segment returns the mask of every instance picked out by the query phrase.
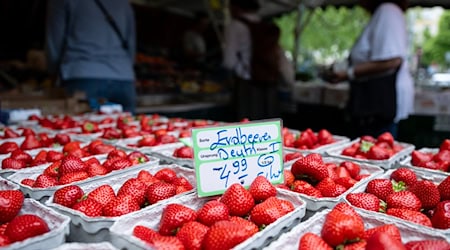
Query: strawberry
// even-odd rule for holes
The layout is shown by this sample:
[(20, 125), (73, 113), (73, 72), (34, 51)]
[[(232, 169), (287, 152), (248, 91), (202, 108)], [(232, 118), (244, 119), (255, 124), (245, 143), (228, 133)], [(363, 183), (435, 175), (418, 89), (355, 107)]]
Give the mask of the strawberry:
[(4, 131), (4, 133), (3, 138), (7, 139), (8, 138), (16, 138), (21, 136), (16, 132), (10, 128), (6, 127)]
[(60, 145), (65, 145), (71, 141), (71, 139), (69, 135), (64, 133), (57, 133), (54, 138), (54, 141)]
[(303, 155), (299, 152), (292, 152), (290, 153), (286, 153), (284, 156), (284, 162), (292, 161), (293, 160), (303, 157)]
[(19, 147), (17, 143), (13, 142), (5, 142), (0, 145), (0, 154), (7, 154), (14, 151), (15, 150), (19, 149)]
[(194, 158), (194, 155), (193, 148), (189, 146), (183, 146), (178, 148), (173, 152), (173, 156), (179, 158), (186, 158), (190, 159)]
[(51, 150), (47, 152), (46, 159), (47, 162), (55, 162), (63, 159), (64, 158), (64, 154), (61, 152), (56, 151), (52, 150)]
[(352, 206), (347, 203), (341, 202), (340, 202), (334, 206), (333, 210), (336, 210), (353, 217), (358, 218), (362, 220), (362, 219), (358, 213), (355, 210)]
[(367, 240), (376, 232), (383, 232), (388, 234), (395, 239), (401, 242), (402, 241), (401, 237), (401, 233), (399, 229), (396, 225), (392, 224), (385, 224), (383, 225), (371, 228), (366, 230), (365, 233), (364, 239)]
[(251, 221), (246, 219), (242, 217), (236, 216), (231, 216), (229, 219), (229, 221), (234, 222), (239, 225), (247, 231), (249, 237), (250, 237), (259, 232), (259, 229), (257, 225)]
[(0, 224), (6, 223), (10, 221), (18, 214), (22, 207), (24, 199), (24, 197), (23, 193), (19, 190), (0, 190)]
[(376, 143), (377, 140), (372, 136), (368, 135), (364, 135), (360, 137), (360, 142), (364, 142), (363, 141), (367, 142)]
[(229, 221), (219, 221), (212, 225), (209, 230), (205, 236), (203, 243), (203, 249), (206, 250), (229, 249), (233, 248), (244, 241), (250, 237), (249, 233), (246, 229), (235, 222)]
[(37, 134), (34, 132), (35, 131), (29, 128), (23, 128), (22, 131), (21, 136), (26, 136), (24, 137), (28, 136), (33, 135), (33, 136)]
[(357, 175), (355, 178), (356, 181), (359, 181), (366, 178), (370, 176), (370, 174), (359, 174), (361, 175)]
[(55, 186), (58, 184), (58, 180), (54, 177), (49, 176), (42, 174), (37, 177), (33, 186), (33, 188), (46, 188), (50, 187)]
[(360, 239), (364, 236), (364, 224), (361, 218), (348, 215), (341, 212), (337, 210), (331, 210), (327, 215), (321, 231), (321, 235), (325, 242), (327, 242), (330, 246), (335, 247), (350, 241), (356, 241)]
[(443, 240), (416, 240), (414, 241), (410, 241), (404, 245), (406, 249), (407, 250), (418, 250), (422, 249), (437, 250), (446, 250), (450, 249), (450, 245), (447, 241)]
[(285, 169), (283, 170), (284, 176), (284, 184), (288, 186), (289, 187), (293, 185), (291, 184), (293, 184), (295, 180), (295, 176), (293, 175), (291, 171)]
[(415, 166), (424, 167), (426, 163), (432, 161), (433, 156), (431, 153), (427, 153), (421, 152), (417, 150), (414, 150), (411, 154), (411, 164)]
[[(444, 150), (450, 150), (450, 139), (445, 139), (440, 145), (439, 149), (441, 150), (439, 151)], [(5, 132), (6, 134), (6, 131)]]
[(249, 191), (256, 203), (257, 202), (261, 202), (265, 200), (270, 197), (276, 196), (277, 191), (273, 184), (268, 181), (264, 176), (257, 176), (253, 181), (249, 187)]
[(422, 207), (422, 208), (427, 209), (431, 209), (433, 208), (439, 203), (440, 199), (440, 195), (439, 191), (437, 187), (433, 182), (426, 180), (420, 180), (422, 181), (417, 181), (416, 184), (412, 185), (408, 190), (415, 194), (419, 199), (421, 201)]
[(57, 161), (51, 164), (47, 167), (45, 169), (43, 173), (45, 175), (57, 178), (58, 176), (59, 178), (59, 168), (61, 164), (61, 161)]
[(61, 165), (59, 169), (60, 176), (62, 176), (69, 173), (75, 172), (84, 171), (87, 169), (87, 165), (81, 160), (81, 158), (72, 155), (68, 155), (62, 159)]
[(338, 178), (342, 177), (346, 177), (351, 178), (351, 176), (347, 169), (345, 167), (337, 166), (334, 169), (334, 170), (336, 174), (335, 179)]
[(27, 135), (24, 140), (20, 146), (20, 149), (25, 150), (29, 150), (39, 148), (41, 147), (41, 143), (37, 138), (36, 136), (32, 135)]
[(181, 186), (186, 188), (186, 190), (192, 190), (193, 188), (192, 184), (189, 181), (189, 180), (184, 177), (180, 176), (181, 177), (176, 177), (172, 183), (173, 184), (177, 186)]
[(82, 212), (84, 214), (89, 217), (97, 217), (102, 216), (102, 205), (96, 201), (92, 199), (84, 199), (86, 200), (81, 200), (81, 201), (77, 203), (72, 206), (72, 209)]
[(431, 218), (431, 220), (433, 227), (441, 229), (449, 229), (450, 227), (450, 200), (445, 200), (447, 201), (443, 201), (438, 204), (437, 205)]
[(110, 171), (109, 169), (102, 165), (98, 164), (88, 164), (87, 170), (86, 170), (89, 176), (90, 177), (104, 175), (108, 174)]
[(89, 176), (87, 172), (83, 171), (79, 171), (77, 172), (72, 172), (65, 174), (60, 177), (58, 181), (58, 185), (63, 185), (68, 184), (79, 181), (89, 178)]
[(120, 188), (117, 193), (117, 196), (125, 195), (129, 195), (133, 196), (140, 206), (144, 205), (144, 204), (146, 200), (146, 188), (147, 186), (142, 182), (136, 178), (131, 178), (124, 182)]
[(410, 169), (403, 167), (396, 169), (395, 171), (391, 173), (390, 179), (394, 180), (397, 182), (401, 182), (405, 183), (407, 187), (411, 186), (417, 182), (417, 177), (415, 173)]
[(333, 248), (326, 243), (321, 237), (313, 233), (309, 232), (307, 232), (301, 238), (300, 237), (298, 250), (332, 250)]
[(146, 155), (141, 152), (137, 151), (132, 151), (134, 152), (129, 153), (127, 157), (127, 159), (131, 161), (132, 163), (132, 165), (136, 165), (142, 163), (148, 162), (150, 159)]
[(102, 205), (102, 207), (104, 206), (111, 201), (116, 197), (115, 192), (112, 187), (108, 184), (104, 184), (100, 186), (99, 186), (88, 193), (87, 198), (91, 199), (96, 201)]
[(77, 201), (83, 197), (84, 193), (84, 191), (78, 186), (74, 185), (70, 185), (59, 189), (55, 191), (53, 199), (53, 202), (69, 208), (73, 206)]
[(127, 157), (127, 153), (123, 150), (119, 149), (115, 149), (111, 151), (107, 154), (107, 157), (108, 159), (116, 157), (121, 158), (125, 158)]
[(385, 142), (391, 147), (393, 147), (394, 143), (394, 139), (391, 133), (389, 132), (385, 132), (381, 134), (377, 137), (377, 142)]
[(303, 194), (305, 194), (312, 197), (318, 198), (323, 197), (322, 193), (317, 189), (313, 186), (307, 182), (302, 180), (295, 180), (292, 186), (292, 191)]
[(294, 146), (295, 148), (304, 149), (311, 149), (317, 142), (318, 141), (317, 136), (313, 133), (311, 129), (306, 129), (305, 131), (301, 132), (297, 139), (294, 142)]
[(134, 227), (132, 235), (148, 243), (152, 242), (152, 241), (155, 237), (159, 235), (156, 231), (148, 227), (142, 225), (138, 225)]
[(234, 183), (224, 192), (220, 199), (220, 201), (224, 203), (229, 209), (230, 215), (241, 216), (248, 214), (255, 204), (255, 202), (252, 196), (248, 190), (247, 190), (241, 185), (237, 183)]
[(354, 206), (367, 210), (372, 211), (379, 212), (383, 209), (382, 208), (380, 204), (380, 199), (376, 196), (372, 194), (368, 193), (351, 193), (346, 196), (347, 200)]
[(202, 243), (205, 236), (209, 229), (209, 227), (202, 224), (196, 221), (189, 221), (182, 225), (178, 232), (177, 232), (176, 236), (183, 244), (186, 249), (199, 250), (203, 249), (202, 248)]
[(155, 136), (151, 135), (145, 135), (140, 139), (138, 140), (137, 145), (139, 147), (143, 147), (148, 146), (146, 147), (151, 147), (156, 145), (156, 141)]
[(146, 184), (147, 187), (154, 183), (160, 181), (155, 177), (152, 174), (146, 170), (140, 170), (137, 176), (137, 180), (138, 179), (145, 184)]
[(389, 210), (388, 208), (386, 214), (405, 220), (425, 226), (432, 227), (432, 224), (430, 220), (427, 216), (420, 212), (407, 209), (395, 208), (390, 208)]
[(154, 176), (155, 177), (160, 180), (164, 181), (168, 183), (172, 183), (177, 177), (177, 176), (176, 172), (172, 169), (168, 168), (163, 168), (155, 173)]
[(184, 224), (190, 221), (195, 221), (197, 217), (196, 211), (184, 205), (175, 203), (171, 203), (166, 206), (163, 210), (159, 226), (159, 233), (162, 235), (175, 235), (179, 228)]
[(9, 223), (9, 222), (1, 224), (0, 225), (0, 235), (4, 235), (4, 233)]
[(33, 160), (31, 155), (27, 153), (20, 149), (19, 149), (12, 151), (10, 157), (14, 159), (23, 161), (27, 164), (30, 164), (32, 160)]
[(380, 232), (375, 232), (367, 241), (366, 250), (405, 250), (405, 248), (400, 240), (397, 239), (393, 237), (389, 234), (384, 232), (378, 231)]
[(334, 142), (336, 142), (335, 141), (332, 134), (327, 130), (326, 129), (322, 129), (318, 131), (317, 137), (319, 145), (323, 145), (330, 144)]
[(446, 178), (445, 178), (437, 187), (439, 191), (441, 199), (441, 201), (450, 200), (450, 176)]
[(24, 161), (11, 158), (5, 158), (2, 162), (2, 169), (21, 169), (26, 167), (26, 163)]
[(41, 165), (47, 163), (47, 151), (44, 150), (40, 150), (36, 156), (35, 155), (30, 165), (31, 166), (36, 166)]
[(389, 153), (386, 149), (381, 147), (377, 145), (373, 145), (369, 150), (367, 153), (367, 158), (373, 160), (385, 160), (390, 158), (390, 154)]
[(323, 163), (322, 156), (316, 153), (312, 153), (296, 161), (291, 167), (291, 171), (297, 179), (302, 179), (300, 178), (308, 177), (313, 179), (313, 181), (320, 181), (325, 178), (329, 176), (328, 171), (326, 167)]
[(372, 194), (373, 194), (385, 202), (387, 198), (390, 194), (394, 193), (393, 185), (391, 181), (387, 179), (373, 179), (368, 182), (366, 188), (366, 192)]
[(152, 204), (167, 199), (176, 195), (176, 186), (170, 183), (160, 181), (155, 183), (154, 183), (149, 186), (146, 191), (146, 197), (149, 203)]
[(343, 186), (339, 184), (336, 184), (331, 178), (327, 177), (326, 177), (315, 186), (316, 189), (319, 190), (323, 197), (336, 197), (344, 193), (347, 189)]
[(30, 214), (23, 214), (17, 216), (10, 221), (6, 229), (5, 234), (9, 239), (12, 242), (22, 241), (29, 238), (41, 235), (50, 231), (50, 230), (46, 222), (40, 217), (36, 215)]
[(82, 133), (84, 134), (95, 133), (99, 131), (99, 128), (97, 123), (88, 121), (85, 121), (81, 126)]
[(433, 156), (433, 160), (436, 162), (450, 162), (450, 151), (448, 150), (441, 150)]
[(27, 178), (23, 179), (20, 183), (26, 186), (33, 187), (35, 182), (35, 180)]
[(103, 144), (97, 144), (91, 151), (90, 149), (91, 154), (96, 155), (103, 154), (107, 154), (112, 151), (116, 149), (113, 145)]
[(339, 166), (346, 168), (352, 178), (354, 178), (359, 175), (360, 171), (360, 165), (354, 162), (348, 161), (344, 161), (340, 163)]
[(415, 211), (419, 211), (421, 209), (422, 205), (422, 204), (420, 200), (415, 194), (410, 191), (400, 191), (391, 194), (387, 197), (386, 201), (387, 205), (387, 208), (394, 208), (407, 209)]
[(125, 158), (113, 158), (116, 160), (113, 160), (109, 168), (112, 171), (124, 169), (129, 167), (132, 166), (132, 162), (129, 160)]
[(227, 220), (230, 218), (229, 211), (228, 207), (224, 204), (223, 203), (216, 200), (211, 200), (207, 202), (197, 211), (197, 220), (203, 224), (207, 226), (211, 226), (213, 224), (217, 221), (223, 220)]
[(278, 219), (290, 212), (294, 210), (293, 204), (290, 211), (284, 209), (281, 205), (280, 200), (276, 197), (270, 197), (264, 201), (254, 206), (250, 213), (250, 220), (260, 227), (264, 227), (274, 222)]
[(334, 180), (335, 183), (343, 186), (347, 189), (348, 189), (354, 186), (357, 182), (357, 181), (350, 177), (342, 177)]
[(9, 238), (5, 235), (0, 235), (0, 247), (8, 246), (8, 245), (12, 243)]
[(119, 216), (140, 210), (140, 208), (139, 203), (135, 200), (133, 196), (129, 195), (121, 195), (123, 196), (118, 196), (106, 204), (103, 208), (103, 214), (104, 216), (113, 217)]
[(162, 249), (173, 250), (184, 250), (185, 248), (183, 244), (177, 237), (173, 236), (168, 236), (156, 235), (151, 241), (149, 245), (151, 249), (159, 249), (164, 250)]

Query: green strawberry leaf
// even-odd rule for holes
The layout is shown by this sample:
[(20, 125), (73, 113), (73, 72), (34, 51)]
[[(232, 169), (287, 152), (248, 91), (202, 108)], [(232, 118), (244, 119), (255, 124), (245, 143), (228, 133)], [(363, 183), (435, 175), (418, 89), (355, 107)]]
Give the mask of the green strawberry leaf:
[(361, 143), (360, 147), (360, 151), (365, 153), (369, 151), (370, 149), (374, 144), (374, 143), (368, 141), (364, 141), (364, 139)]

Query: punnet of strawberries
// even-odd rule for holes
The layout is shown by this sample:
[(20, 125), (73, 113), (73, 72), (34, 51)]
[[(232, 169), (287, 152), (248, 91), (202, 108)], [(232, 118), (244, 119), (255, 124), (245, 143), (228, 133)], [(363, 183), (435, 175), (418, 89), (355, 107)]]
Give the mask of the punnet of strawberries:
[(241, 243), (280, 218), (295, 210), (293, 203), (288, 200), (278, 198), (276, 188), (264, 176), (258, 176), (251, 184), (248, 189), (237, 183), (233, 184), (218, 198), (214, 198), (206, 202), (197, 209), (178, 203), (170, 203), (163, 208), (157, 229), (145, 225), (145, 221), (135, 226), (133, 230), (133, 236), (142, 240), (152, 247), (159, 249), (203, 249), (207, 250), (218, 249), (231, 249)]
[(127, 179), (116, 191), (110, 184), (103, 184), (86, 193), (80, 186), (74, 185), (69, 185), (56, 190), (53, 197), (53, 203), (78, 211), (89, 217), (98, 217), (100, 216), (113, 217), (119, 216), (140, 210), (142, 208), (172, 197), (178, 194), (184, 193), (193, 189), (193, 187), (189, 180), (182, 176), (178, 176), (176, 172), (170, 168), (162, 168), (153, 174), (146, 170), (140, 170), (136, 177)]
[(436, 152), (425, 152), (421, 150), (414, 150), (411, 154), (411, 159), (410, 163), (414, 166), (428, 169), (441, 171), (446, 172), (450, 172), (450, 139), (445, 139), (440, 145)]
[(317, 148), (326, 145), (336, 142), (332, 134), (326, 129), (322, 129), (315, 133), (312, 129), (308, 128), (303, 131), (301, 131), (298, 135), (290, 131), (288, 128), (284, 127), (282, 130), (283, 139), (283, 143), (285, 147), (295, 148), (302, 150), (308, 150)]
[(377, 178), (369, 181), (364, 192), (351, 193), (346, 196), (346, 200), (352, 205), (366, 210), (383, 213), (423, 226), (446, 230), (450, 228), (450, 175), (438, 183), (422, 178), (411, 169), (402, 167), (388, 173), (386, 178)]
[(342, 150), (341, 155), (352, 157), (360, 159), (377, 160), (386, 160), (390, 158), (402, 150), (403, 150), (403, 146), (395, 141), (391, 133), (389, 132), (385, 132), (380, 135), (376, 138), (368, 135), (362, 136), (360, 137), (358, 142), (356, 142)]
[[(30, 129), (22, 131), (23, 136), (17, 136), (24, 139), (19, 143), (15, 141), (6, 140), (0, 144), (0, 155), (5, 155), (17, 150), (25, 151), (29, 151), (34, 149), (55, 147), (61, 147), (67, 144), (72, 141), (71, 137), (67, 133), (62, 133), (52, 136), (44, 132), (40, 133), (37, 133)], [(5, 130), (6, 132), (11, 130)], [(24, 132), (28, 130), (30, 132)], [(6, 133), (5, 136), (9, 136)]]

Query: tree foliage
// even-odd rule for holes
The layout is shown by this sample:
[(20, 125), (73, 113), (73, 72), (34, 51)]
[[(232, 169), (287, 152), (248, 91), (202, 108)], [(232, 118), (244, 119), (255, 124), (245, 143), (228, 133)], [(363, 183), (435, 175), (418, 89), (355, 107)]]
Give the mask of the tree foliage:
[(428, 36), (424, 36), (427, 38), (424, 44), (423, 49), (423, 62), (427, 64), (436, 63), (443, 65), (448, 65), (448, 62), (445, 61), (445, 54), (450, 51), (450, 11), (445, 11), (441, 17), (439, 21), (438, 32), (434, 37)]

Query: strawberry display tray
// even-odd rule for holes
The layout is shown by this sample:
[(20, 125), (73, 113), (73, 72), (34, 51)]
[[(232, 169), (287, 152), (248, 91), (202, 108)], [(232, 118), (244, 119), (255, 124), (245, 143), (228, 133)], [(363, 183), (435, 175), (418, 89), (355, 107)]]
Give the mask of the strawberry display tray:
[[(53, 201), (54, 196), (52, 195), (45, 203), (46, 205), (71, 218), (71, 233), (68, 240), (82, 242), (93, 242), (110, 241), (110, 234), (109, 229), (112, 225), (119, 217), (89, 217), (80, 212), (55, 203)], [(131, 171), (113, 176), (109, 178), (105, 178), (100, 180), (94, 180), (78, 184), (78, 186), (82, 188), (85, 194), (86, 194), (98, 187), (105, 184), (109, 184), (114, 190), (116, 194), (124, 182), (131, 178), (136, 178), (140, 170), (146, 170), (153, 174), (164, 168), (169, 168), (174, 169), (178, 176), (185, 177), (195, 188), (196, 184), (196, 178), (193, 170), (176, 165), (159, 165), (157, 166), (148, 166), (145, 168), (135, 169)], [(181, 196), (186, 194), (180, 194), (176, 197)]]
[[(413, 165), (411, 161), (412, 159), (411, 154), (401, 162), (401, 165), (407, 167), (411, 169), (420, 171), (425, 172), (434, 173), (439, 174), (450, 175), (450, 172), (445, 172), (443, 171), (426, 168), (420, 167)], [(422, 148), (418, 150), (419, 152), (436, 154), (437, 153), (439, 152), (439, 148)]]
[[(326, 216), (332, 209), (326, 209), (317, 213), (307, 220), (298, 224), (288, 232), (284, 233), (277, 239), (268, 246), (262, 249), (267, 250), (292, 249), (299, 249), (299, 240), (305, 233), (310, 232), (320, 235)], [(415, 240), (446, 240), (444, 236), (421, 231), (421, 229), (389, 218), (375, 216), (363, 211), (356, 211), (362, 218), (366, 229), (387, 224), (395, 224), (399, 229), (404, 243)]]
[[(64, 186), (75, 184), (76, 185), (89, 182), (94, 182), (99, 181), (103, 179), (107, 179), (113, 176), (126, 173), (130, 171), (139, 170), (153, 167), (159, 165), (159, 159), (153, 157), (149, 157), (149, 161), (144, 163), (138, 164), (124, 169), (113, 171), (105, 175), (91, 177), (87, 179), (71, 183), (70, 184), (54, 186), (46, 188), (35, 188), (22, 184), (22, 180), (29, 178), (34, 179), (42, 173), (48, 165), (43, 165), (38, 167), (26, 169), (8, 176), (8, 179), (19, 185), (22, 192), (27, 196), (42, 202), (44, 202), (58, 189)], [(106, 159), (103, 154), (103, 158), (98, 158), (102, 163)]]
[[(143, 225), (151, 228), (157, 231), (162, 211), (168, 203), (164, 203), (149, 209), (143, 210), (140, 212), (124, 216), (117, 220), (110, 229), (112, 236), (112, 244), (121, 249), (133, 250), (136, 249), (148, 249), (149, 247), (145, 242), (140, 240), (132, 235), (133, 230), (136, 225)], [(268, 244), (281, 233), (288, 230), (299, 222), (304, 217), (306, 209), (305, 202), (299, 197), (291, 193), (284, 190), (278, 189), (277, 197), (291, 201), (295, 208), (292, 212), (282, 217), (248, 239), (233, 248), (234, 250), (245, 249), (260, 249)], [(171, 199), (170, 203), (179, 203), (196, 210), (208, 201), (218, 197), (205, 197), (199, 198), (195, 192), (177, 199)]]
[(194, 163), (193, 159), (189, 158), (182, 158), (173, 156), (174, 153), (176, 149), (186, 145), (180, 142), (178, 143), (174, 143), (166, 144), (154, 147), (149, 147), (151, 148), (141, 150), (142, 152), (160, 159), (162, 163), (168, 164), (172, 164), (172, 163), (176, 164), (190, 168), (194, 168)]
[(8, 180), (3, 178), (0, 175), (0, 190), (15, 190), (20, 189), (20, 186)]
[(35, 237), (29, 238), (23, 241), (13, 243), (4, 248), (0, 247), (0, 249), (17, 250), (27, 250), (46, 249), (50, 249), (58, 246), (64, 243), (69, 232), (69, 228), (70, 218), (55, 211), (45, 206), (37, 201), (32, 199), (26, 198), (20, 211), (19, 214), (34, 214), (40, 216), (48, 225), (50, 231), (44, 234)]
[[(383, 213), (365, 210), (352, 205), (356, 210), (365, 212), (373, 216), (380, 217), (385, 217), (408, 225), (414, 228), (418, 228), (422, 231), (426, 231), (432, 234), (438, 234), (445, 235), (450, 238), (450, 229), (440, 229), (428, 227), (411, 222)], [(417, 177), (422, 179), (431, 181), (435, 183), (439, 183), (443, 181), (448, 176), (441, 174), (431, 173), (418, 170), (413, 170), (416, 174)], [(368, 182), (366, 182), (362, 185), (351, 191), (353, 193), (358, 193), (365, 192)], [(396, 170), (394, 169), (387, 171), (381, 175), (380, 175), (375, 178), (385, 179), (389, 179), (392, 173)], [(351, 205), (351, 204), (348, 200), (344, 198), (345, 202)]]
[(375, 160), (363, 159), (342, 155), (342, 151), (346, 148), (351, 146), (351, 145), (360, 141), (360, 139), (358, 138), (354, 140), (343, 144), (328, 150), (325, 153), (329, 156), (340, 158), (357, 162), (370, 164), (379, 166), (385, 169), (390, 169), (398, 167), (401, 162), (408, 157), (409, 154), (414, 150), (415, 146), (407, 143), (395, 142), (404, 148), (398, 152), (390, 158), (385, 160)]
[[(369, 176), (357, 182), (354, 186), (350, 188), (340, 195), (336, 197), (327, 197), (317, 198), (304, 194), (299, 193), (292, 191), (288, 191), (300, 196), (304, 200), (306, 201), (306, 206), (307, 210), (313, 211), (317, 211), (324, 208), (330, 208), (334, 207), (334, 205), (343, 200), (345, 196), (349, 193), (353, 192), (358, 186), (364, 185), (372, 179), (376, 178), (384, 172), (381, 168), (375, 165), (369, 164), (360, 164), (360, 174), (370, 174)], [(323, 157), (323, 161), (326, 163), (334, 163), (338, 165), (345, 160), (337, 158), (331, 157)], [(284, 165), (285, 170), (290, 170), (292, 165), (295, 161), (292, 162), (292, 163)]]
[(118, 249), (108, 242), (90, 243), (85, 243), (74, 242), (70, 243), (66, 243), (50, 250), (118, 250)]

